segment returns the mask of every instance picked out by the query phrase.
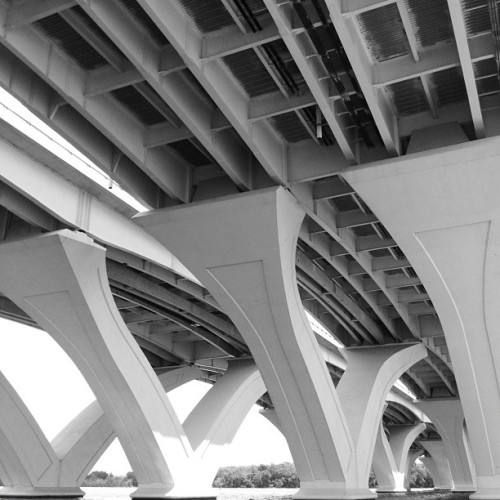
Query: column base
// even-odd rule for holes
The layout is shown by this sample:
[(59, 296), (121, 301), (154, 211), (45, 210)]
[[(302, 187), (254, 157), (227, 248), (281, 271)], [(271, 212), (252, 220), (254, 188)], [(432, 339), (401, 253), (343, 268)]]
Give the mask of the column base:
[(354, 488), (336, 487), (332, 488), (328, 487), (314, 486), (302, 486), (296, 494), (291, 497), (295, 500), (368, 500), (377, 498), (377, 493), (367, 488)]
[(213, 488), (200, 488), (198, 489), (183, 487), (166, 488), (156, 487), (139, 486), (130, 496), (133, 500), (217, 500), (217, 495)]
[(19, 487), (4, 487), (0, 489), (0, 499), (6, 499), (10, 500), (15, 499), (27, 499), (31, 500), (36, 499), (55, 499), (80, 500), (85, 495), (84, 491), (77, 487), (56, 487), (52, 488), (48, 487), (35, 487), (31, 488)]

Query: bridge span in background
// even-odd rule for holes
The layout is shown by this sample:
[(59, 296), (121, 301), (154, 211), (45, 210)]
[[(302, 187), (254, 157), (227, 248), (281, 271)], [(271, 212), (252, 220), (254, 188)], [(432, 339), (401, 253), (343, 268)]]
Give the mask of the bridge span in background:
[[(85, 378), (97, 399), (49, 442), (9, 381), (0, 372), (0, 498), (81, 498), (81, 482), (116, 436), (139, 480), (134, 499), (213, 499), (211, 484), (225, 451), (254, 402), (287, 439), (301, 482), (297, 500), (375, 499), (367, 484), (371, 467), (376, 473), (379, 491), (405, 491), (411, 465), (419, 456), (432, 473), (437, 488), (470, 493), (475, 500), (500, 499), (500, 198), (500, 17), (498, 0), (0, 0), (0, 88), (21, 105), (0, 107), (0, 315), (43, 329), (65, 350)], [(181, 424), (165, 393), (196, 378), (214, 386)]]

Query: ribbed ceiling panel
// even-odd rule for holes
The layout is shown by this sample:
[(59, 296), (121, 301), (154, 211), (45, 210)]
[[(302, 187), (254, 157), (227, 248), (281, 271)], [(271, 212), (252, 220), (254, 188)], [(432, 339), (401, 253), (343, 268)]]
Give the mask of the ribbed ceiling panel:
[(310, 138), (309, 134), (295, 112), (291, 112), (276, 116), (272, 120), (276, 128), (285, 140), (291, 143)]
[(233, 19), (220, 0), (180, 0), (180, 2), (195, 24), (202, 33), (207, 33), (218, 30), (224, 27), (234, 25)]
[(254, 97), (265, 94), (277, 91), (278, 87), (269, 73), (258, 57), (251, 48), (242, 52), (230, 55), (223, 58), (223, 60), (235, 77), (240, 83), (246, 92), (250, 97)]
[(153, 106), (149, 102), (134, 86), (128, 86), (113, 91), (112, 95), (127, 108), (145, 125), (152, 125), (163, 122), (165, 121), (165, 117)]
[(119, 0), (119, 1), (131, 15), (139, 25), (143, 27), (145, 30), (155, 42), (157, 44), (161, 46), (165, 45), (169, 43), (167, 39), (152, 20), (146, 13), (136, 0)]
[(89, 70), (104, 66), (108, 63), (98, 52), (63, 19), (58, 14), (54, 14), (36, 22), (33, 26), (39, 31), (43, 33), (49, 40), (61, 49), (79, 65), (84, 69)]
[(397, 5), (394, 2), (383, 7), (367, 11), (361, 14), (357, 17), (361, 33), (364, 39), (373, 60), (379, 61), (383, 61), (410, 53), (410, 48)]
[(400, 116), (407, 116), (426, 111), (429, 109), (427, 100), (423, 86), (420, 78), (414, 78), (412, 79), (403, 81), (392, 84), (386, 87), (386, 89), (394, 104)]
[(467, 0), (462, 0), (462, 7), (464, 11), (464, 15), (467, 32), (468, 37), (472, 37), (492, 30), (487, 3), (485, 0), (480, 1), (482, 2)]
[(433, 73), (430, 79), (435, 88), (440, 108), (445, 105), (465, 101), (467, 97), (465, 85), (461, 72), (458, 68), (454, 67), (445, 70)]
[(405, 4), (410, 16), (413, 31), (418, 43), (422, 47), (429, 47), (439, 43), (450, 41), (454, 37), (448, 5), (446, 0), (405, 0)]

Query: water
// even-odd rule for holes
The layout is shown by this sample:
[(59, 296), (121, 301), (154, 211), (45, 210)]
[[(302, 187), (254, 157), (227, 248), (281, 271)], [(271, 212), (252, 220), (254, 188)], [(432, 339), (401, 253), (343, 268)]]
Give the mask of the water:
[[(261, 489), (257, 488), (242, 488), (238, 489), (226, 488), (214, 489), (214, 496), (217, 496), (219, 500), (274, 500), (290, 498), (298, 489), (270, 488)], [(427, 490), (411, 490), (413, 491), (403, 493), (381, 494), (377, 497), (382, 500), (402, 500), (406, 499), (413, 500), (468, 500), (470, 494), (466, 493), (456, 493)], [(136, 488), (108, 488), (86, 487), (82, 488), (86, 493), (84, 500), (130, 500), (129, 495)]]

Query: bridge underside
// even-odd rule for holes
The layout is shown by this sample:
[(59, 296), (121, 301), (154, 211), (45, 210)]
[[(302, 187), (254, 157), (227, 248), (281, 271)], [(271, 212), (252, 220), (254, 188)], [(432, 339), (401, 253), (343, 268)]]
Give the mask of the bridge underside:
[[(80, 496), (80, 481), (115, 434), (119, 438), (140, 481), (135, 497), (205, 497), (224, 446), (230, 442), (245, 413), (256, 400), (286, 436), (302, 483), (297, 498), (372, 498), (366, 484), (373, 458), (381, 490), (405, 489), (408, 469), (416, 456), (424, 455), (440, 486), (475, 492), (474, 498), (500, 498), (500, 437), (495, 423), (499, 412), (496, 286), (498, 251), (496, 237), (499, 137), (500, 24), (497, 0), (43, 0), (0, 0), (0, 86), (102, 169), (111, 189), (100, 187), (70, 165), (72, 159), (40, 146), (0, 115), (0, 315), (44, 329), (62, 345), (85, 376), (98, 401), (49, 444), (6, 379), (2, 396), (11, 406), (0, 419), (0, 446), (7, 458), (0, 468), (4, 496)], [(163, 389), (195, 378), (213, 384), (208, 397), (182, 427), (173, 414)], [(17, 436), (29, 431), (40, 454), (30, 462), (16, 447)], [(118, 184), (150, 211), (135, 217), (136, 210), (113, 195)], [(399, 378), (412, 391), (419, 404), (390, 386)], [(81, 451), (83, 436), (95, 436), (86, 452)], [(187, 469), (196, 470), (197, 482), (185, 478)], [(316, 320), (312, 330), (304, 310)], [(61, 256), (56, 262), (47, 248)], [(239, 412), (229, 410), (239, 400)]]

